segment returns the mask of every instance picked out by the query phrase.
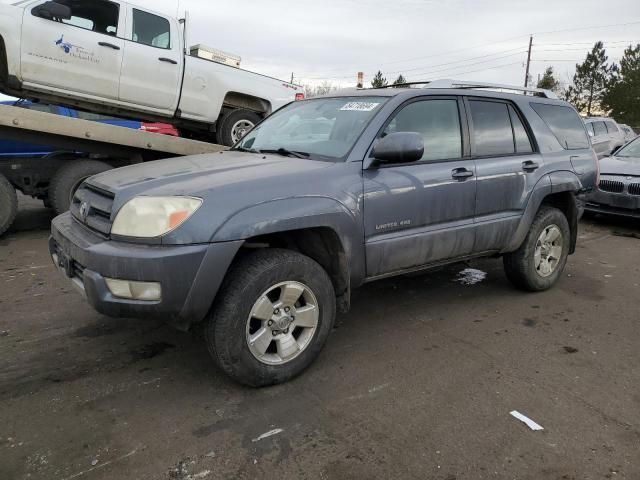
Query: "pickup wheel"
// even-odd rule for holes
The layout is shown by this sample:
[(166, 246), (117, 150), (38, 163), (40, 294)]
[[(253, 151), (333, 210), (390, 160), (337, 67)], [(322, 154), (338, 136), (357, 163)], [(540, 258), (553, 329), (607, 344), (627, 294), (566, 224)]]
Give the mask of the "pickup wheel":
[(559, 209), (543, 206), (536, 215), (525, 240), (518, 250), (504, 256), (504, 266), (507, 277), (518, 288), (529, 291), (543, 291), (552, 287), (557, 281), (564, 270), (568, 257), (570, 245), (570, 228), (566, 217)]
[(0, 174), (0, 235), (4, 234), (11, 226), (16, 216), (18, 208), (17, 196), (16, 191), (12, 184), (8, 181), (4, 175)]
[(219, 122), (217, 130), (216, 137), (218, 143), (227, 146), (234, 146), (246, 133), (262, 120), (259, 115), (249, 110), (243, 109), (238, 109), (230, 112), (222, 117)]
[(336, 307), (335, 294), (330, 278), (322, 267), (310, 258), (293, 251), (277, 249), (264, 249), (252, 253), (237, 261), (232, 267), (218, 296), (204, 330), (206, 343), (211, 355), (223, 371), (237, 381), (248, 386), (259, 387), (286, 382), (300, 373), (313, 362), (321, 350), (334, 324)]
[(57, 171), (50, 182), (48, 199), (56, 214), (61, 214), (68, 211), (75, 192), (83, 181), (92, 176), (113, 168), (109, 165), (100, 161), (90, 160), (74, 160), (67, 163)]

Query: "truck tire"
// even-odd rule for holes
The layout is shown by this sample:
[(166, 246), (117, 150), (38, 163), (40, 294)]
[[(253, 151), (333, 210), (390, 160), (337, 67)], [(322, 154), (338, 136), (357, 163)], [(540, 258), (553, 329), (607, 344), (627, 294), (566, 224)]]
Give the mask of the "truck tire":
[(18, 204), (16, 191), (12, 184), (8, 181), (4, 175), (0, 174), (0, 235), (4, 234), (12, 225), (16, 216), (18, 208)]
[(216, 135), (217, 143), (227, 146), (233, 146), (250, 130), (261, 121), (260, 116), (254, 112), (244, 109), (238, 109), (230, 112), (226, 114), (219, 120)]
[(103, 162), (92, 160), (74, 160), (68, 162), (55, 173), (49, 185), (49, 201), (55, 212), (59, 215), (69, 210), (72, 198), (80, 184), (89, 177), (108, 170), (113, 167)]
[(239, 260), (232, 266), (218, 295), (204, 330), (206, 344), (212, 357), (224, 372), (239, 383), (254, 387), (261, 387), (285, 382), (299, 374), (313, 362), (320, 352), (334, 324), (336, 311), (336, 302), (334, 288), (326, 271), (312, 259), (294, 251), (278, 249), (264, 249), (252, 253)]
[(549, 289), (556, 283), (565, 268), (569, 252), (571, 235), (568, 221), (563, 212), (556, 208), (543, 205), (536, 215), (525, 240), (517, 251), (505, 255), (503, 260), (506, 274), (509, 280), (517, 287), (523, 290), (537, 292)]

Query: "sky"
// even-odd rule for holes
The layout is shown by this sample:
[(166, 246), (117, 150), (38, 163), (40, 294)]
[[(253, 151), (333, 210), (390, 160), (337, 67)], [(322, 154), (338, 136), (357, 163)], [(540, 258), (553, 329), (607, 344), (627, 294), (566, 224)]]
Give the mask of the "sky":
[(339, 86), (354, 86), (358, 70), (365, 72), (365, 83), (369, 82), (379, 68), (390, 81), (401, 73), (410, 81), (447, 78), (515, 84), (523, 84), (529, 35), (534, 36), (531, 73), (535, 80), (547, 65), (553, 65), (561, 80), (568, 82), (573, 75), (576, 63), (582, 60), (595, 41), (604, 40), (610, 59), (618, 61), (629, 42), (640, 43), (640, 1), (636, 0), (510, 0), (296, 0), (136, 0), (140, 5), (174, 15), (189, 10), (191, 22), (189, 44), (203, 43), (242, 56), (244, 68), (282, 78), (289, 78), (293, 72), (296, 83), (317, 83), (327, 81)]
[(401, 73), (411, 82), (442, 78), (520, 84), (524, 81), (529, 35), (534, 34), (531, 73), (535, 81), (548, 65), (553, 66), (560, 80), (567, 83), (573, 75), (576, 63), (581, 61), (596, 40), (604, 41), (610, 60), (617, 61), (630, 43), (640, 43), (640, 0), (630, 0), (365, 0), (129, 0), (142, 6), (167, 14), (183, 16), (186, 9), (190, 12), (189, 45), (200, 43), (242, 56), (242, 68), (289, 80), (293, 72), (295, 82), (314, 85), (327, 81), (336, 86), (355, 86), (357, 71), (364, 71), (367, 85), (379, 68), (391, 82)]

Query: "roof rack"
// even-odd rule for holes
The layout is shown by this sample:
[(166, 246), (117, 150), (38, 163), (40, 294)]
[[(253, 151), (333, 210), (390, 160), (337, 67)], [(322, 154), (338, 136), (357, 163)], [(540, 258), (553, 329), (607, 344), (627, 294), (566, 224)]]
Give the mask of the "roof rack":
[(517, 92), (523, 94), (532, 94), (536, 96), (552, 99), (558, 99), (558, 96), (553, 92), (549, 90), (543, 89), (510, 85), (465, 81), (461, 81), (449, 79), (440, 79), (440, 80), (416, 82), (410, 82), (393, 85), (388, 85), (381, 88), (388, 88), (409, 87), (417, 85), (424, 85), (423, 88), (432, 89), (476, 89), (495, 90)]

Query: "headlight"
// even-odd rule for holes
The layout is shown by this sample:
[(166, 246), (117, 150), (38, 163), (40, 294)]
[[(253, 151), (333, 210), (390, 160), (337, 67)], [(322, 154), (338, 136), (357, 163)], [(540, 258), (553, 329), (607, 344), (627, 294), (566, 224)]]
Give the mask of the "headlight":
[(148, 238), (158, 237), (174, 230), (187, 220), (202, 205), (202, 199), (190, 197), (147, 197), (141, 196), (132, 199), (123, 206), (117, 214), (111, 230), (112, 234), (131, 237)]

